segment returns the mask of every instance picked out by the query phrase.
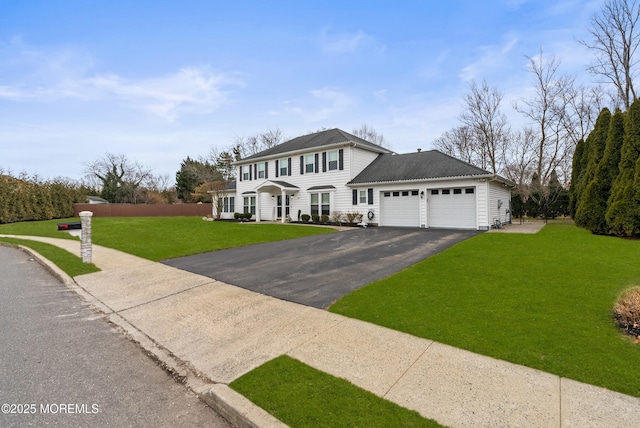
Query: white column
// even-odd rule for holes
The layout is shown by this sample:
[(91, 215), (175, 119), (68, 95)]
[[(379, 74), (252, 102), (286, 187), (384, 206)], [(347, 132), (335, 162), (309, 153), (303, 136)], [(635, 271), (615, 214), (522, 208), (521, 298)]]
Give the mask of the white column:
[(89, 211), (83, 211), (79, 213), (81, 220), (81, 255), (83, 263), (91, 263), (92, 259), (92, 231), (91, 220), (93, 213)]
[(256, 222), (260, 222), (261, 221), (260, 218), (261, 208), (260, 201), (261, 193), (258, 191), (256, 191)]
[(281, 223), (285, 223), (286, 221), (286, 190), (282, 188), (281, 193), (282, 197), (281, 198), (282, 202), (281, 206), (282, 208)]

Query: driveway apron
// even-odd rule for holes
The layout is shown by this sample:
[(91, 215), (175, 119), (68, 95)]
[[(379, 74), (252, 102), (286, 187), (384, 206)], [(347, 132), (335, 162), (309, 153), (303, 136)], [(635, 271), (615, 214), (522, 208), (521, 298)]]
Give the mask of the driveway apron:
[(270, 296), (318, 308), (325, 308), (348, 293), (372, 282), (389, 276), (455, 244), (480, 233), (476, 231), (419, 229), (382, 227), (378, 228), (356, 229), (340, 232), (248, 246), (200, 254), (163, 261), (167, 265), (205, 276)]

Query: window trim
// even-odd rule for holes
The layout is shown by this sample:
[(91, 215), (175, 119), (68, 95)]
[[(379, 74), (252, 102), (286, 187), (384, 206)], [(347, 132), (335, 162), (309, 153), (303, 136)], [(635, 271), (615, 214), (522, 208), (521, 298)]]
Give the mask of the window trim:
[(304, 173), (312, 173), (316, 172), (315, 170), (316, 158), (315, 154), (306, 154), (308, 155), (304, 155)]
[(243, 199), (243, 213), (249, 212), (253, 215), (256, 215), (256, 196), (244, 196)]
[[(327, 170), (330, 171), (334, 171), (339, 169), (339, 154), (338, 150), (329, 150), (331, 151), (327, 151)], [(335, 158), (333, 161), (332, 158), (334, 154)]]
[(289, 171), (288, 166), (289, 168), (289, 163), (288, 158), (282, 158), (280, 159), (279, 160), (279, 170), (278, 172), (280, 177), (289, 175)]

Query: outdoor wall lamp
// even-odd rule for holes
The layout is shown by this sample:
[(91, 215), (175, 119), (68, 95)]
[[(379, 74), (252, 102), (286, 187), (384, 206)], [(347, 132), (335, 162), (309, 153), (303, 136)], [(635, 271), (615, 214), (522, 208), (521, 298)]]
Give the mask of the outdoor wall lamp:
[(422, 191), (424, 190), (420, 191), (420, 198), (423, 199), (424, 197), (424, 191)]
[(271, 195), (271, 198), (272, 200), (275, 199), (275, 195)]

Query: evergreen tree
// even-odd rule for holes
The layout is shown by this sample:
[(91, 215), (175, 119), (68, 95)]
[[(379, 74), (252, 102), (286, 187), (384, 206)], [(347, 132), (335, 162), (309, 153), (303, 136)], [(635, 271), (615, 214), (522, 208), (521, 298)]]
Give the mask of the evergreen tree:
[(582, 154), (581, 165), (581, 169), (575, 191), (576, 200), (574, 220), (577, 226), (586, 227), (586, 223), (588, 219), (583, 203), (584, 193), (588, 184), (592, 181), (597, 169), (605, 148), (610, 126), (611, 114), (607, 108), (604, 108), (599, 115), (593, 130), (587, 138), (585, 150)]
[(613, 116), (610, 122), (609, 130), (604, 151), (601, 159), (597, 166), (593, 179), (588, 183), (583, 194), (579, 208), (575, 218), (578, 225), (588, 228), (592, 233), (603, 234), (610, 232), (606, 220), (606, 212), (611, 190), (612, 182), (618, 174), (618, 166), (620, 159), (620, 152), (624, 139), (624, 114), (618, 109)]
[(572, 166), (571, 181), (569, 191), (569, 213), (572, 218), (574, 217), (577, 209), (578, 201), (576, 188), (581, 174), (586, 165), (583, 167), (583, 158), (585, 155), (586, 142), (581, 139), (578, 142), (574, 151)]
[(637, 163), (640, 158), (640, 100), (636, 100), (630, 107), (626, 114), (625, 127), (625, 134), (620, 157), (619, 172), (612, 185), (606, 217), (610, 232), (618, 236), (635, 236), (640, 235), (640, 212), (639, 197), (634, 186), (634, 180), (636, 176)]
[(180, 170), (176, 174), (176, 190), (179, 198), (187, 202), (192, 202), (194, 199), (193, 195), (197, 187), (207, 182), (219, 181), (222, 180), (222, 176), (216, 167), (208, 161), (197, 161), (188, 157), (182, 161)]

